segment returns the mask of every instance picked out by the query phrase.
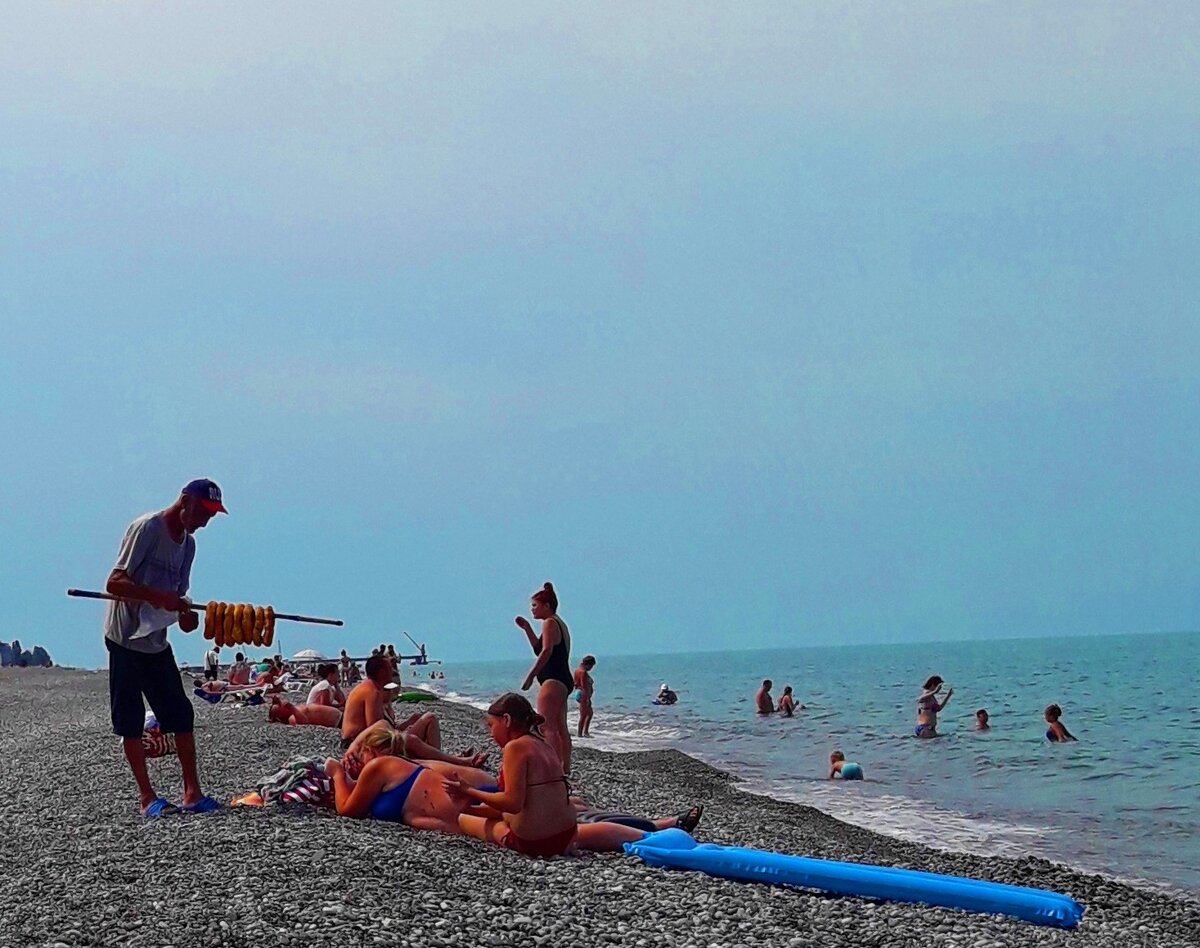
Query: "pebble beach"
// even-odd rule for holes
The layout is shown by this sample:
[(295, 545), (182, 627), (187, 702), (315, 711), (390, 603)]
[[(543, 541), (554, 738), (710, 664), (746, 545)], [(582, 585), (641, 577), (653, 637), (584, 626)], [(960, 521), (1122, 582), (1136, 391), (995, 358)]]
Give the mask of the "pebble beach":
[[(655, 816), (677, 813), (698, 802), (706, 808), (698, 839), (827, 858), (948, 873), (1063, 892), (1086, 905), (1082, 925), (1070, 932), (1008, 919), (919, 906), (873, 902), (650, 868), (617, 853), (539, 862), (467, 839), (411, 831), (405, 826), (347, 819), (312, 808), (240, 808), (146, 821), (137, 813), (135, 788), (108, 722), (107, 673), (53, 669), (0, 670), (0, 840), (6, 897), (0, 901), (0, 948), (32, 946), (255, 946), (261, 948), (320, 945), (507, 946), (808, 946), (844, 944), (863, 946), (1200, 946), (1200, 900), (1147, 890), (1038, 859), (991, 858), (933, 850), (842, 823), (814, 809), (742, 792), (730, 776), (675, 751), (609, 754), (576, 744), (574, 787), (597, 805)], [(336, 755), (337, 732), (267, 725), (265, 709), (196, 703), (200, 773), (205, 790), (225, 804), (292, 755)], [(487, 742), (479, 710), (442, 701), (431, 705), (441, 718), (445, 747), (452, 750)], [(181, 781), (174, 756), (149, 762), (158, 793), (177, 800)]]

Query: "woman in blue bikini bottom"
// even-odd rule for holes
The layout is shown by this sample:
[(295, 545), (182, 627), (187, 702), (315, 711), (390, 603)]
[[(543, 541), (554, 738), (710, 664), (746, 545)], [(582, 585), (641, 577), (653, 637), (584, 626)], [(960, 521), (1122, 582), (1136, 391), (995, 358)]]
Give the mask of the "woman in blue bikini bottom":
[(376, 819), (404, 823), (410, 827), (459, 834), (458, 817), (461, 806), (450, 798), (438, 773), (431, 769), (401, 757), (392, 756), (403, 739), (398, 732), (381, 729), (371, 735), (362, 750), (369, 758), (356, 781), (351, 781), (338, 760), (331, 758), (326, 761), (326, 773), (333, 781), (337, 813), (359, 819), (370, 816)]

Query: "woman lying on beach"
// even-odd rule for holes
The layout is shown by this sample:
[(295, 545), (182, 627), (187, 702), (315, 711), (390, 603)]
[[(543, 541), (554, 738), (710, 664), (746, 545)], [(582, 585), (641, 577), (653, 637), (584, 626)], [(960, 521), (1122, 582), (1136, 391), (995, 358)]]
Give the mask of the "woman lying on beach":
[[(382, 722), (363, 732), (356, 756), (363, 762), (357, 779), (348, 772), (342, 761), (330, 758), (325, 764), (325, 773), (333, 781), (338, 814), (357, 818), (368, 817), (458, 835), (463, 834), (456, 817), (463, 808), (463, 800), (445, 796), (445, 782), (486, 792), (497, 792), (499, 788), (491, 774), (476, 768), (452, 764), (445, 761), (413, 761), (400, 756), (404, 737)], [(645, 833), (676, 826), (692, 832), (702, 817), (703, 807), (695, 806), (682, 815), (653, 820), (622, 813), (602, 812), (588, 806), (583, 800), (574, 799), (573, 812), (578, 822), (593, 824), (604, 822), (623, 825), (615, 831), (621, 833), (622, 839), (639, 838)], [(585, 833), (593, 840), (606, 840), (613, 831), (588, 829)], [(452, 809), (455, 819), (447, 819)]]
[(940, 703), (936, 696), (940, 693), (943, 680), (940, 676), (934, 675), (927, 680), (917, 703), (917, 723), (914, 733), (917, 738), (930, 738), (937, 737), (937, 714), (943, 710), (953, 693), (953, 688), (948, 689), (944, 698)]
[[(351, 779), (357, 779), (371, 755), (365, 751), (368, 736), (374, 732), (394, 732), (399, 736), (392, 742), (393, 750), (388, 752), (428, 765), (432, 761), (441, 762), (455, 767), (480, 768), (487, 762), (487, 753), (474, 753), (472, 748), (459, 755), (453, 755), (442, 751), (440, 725), (433, 712), (415, 713), (394, 730), (387, 721), (378, 721), (359, 734), (350, 744), (341, 760), (342, 767)], [(381, 747), (383, 742), (377, 738), (372, 738), (372, 746)]]
[(1077, 740), (1066, 728), (1061, 722), (1062, 708), (1056, 704), (1051, 704), (1045, 709), (1044, 717), (1049, 726), (1046, 732), (1046, 739), (1052, 742), (1064, 742)]
[(321, 704), (304, 704), (294, 705), (284, 700), (275, 700), (268, 711), (268, 722), (297, 726), (311, 725), (332, 728), (340, 728), (343, 711), (335, 707)]
[(340, 761), (331, 757), (325, 763), (325, 773), (332, 780), (337, 812), (341, 815), (356, 818), (370, 817), (387, 822), (399, 822), (417, 829), (433, 830), (456, 835), (461, 833), (458, 822), (462, 804), (448, 793), (443, 781), (452, 778), (460, 785), (468, 786), (469, 775), (455, 773), (449, 778), (435, 768), (395, 755), (404, 739), (401, 733), (380, 722), (361, 734), (362, 743), (359, 753), (365, 761), (357, 780), (348, 776)]
[(505, 693), (488, 708), (486, 722), (492, 737), (502, 749), (503, 757), (498, 787), (494, 792), (472, 787), (454, 777), (445, 777), (443, 785), (452, 798), (471, 806), (457, 818), (460, 832), (526, 855), (546, 857), (565, 854), (575, 848), (599, 851), (619, 851), (624, 843), (639, 841), (647, 832), (611, 822), (578, 824), (578, 814), (571, 800), (562, 764), (555, 750), (542, 738), (538, 730), (544, 720), (521, 694)]

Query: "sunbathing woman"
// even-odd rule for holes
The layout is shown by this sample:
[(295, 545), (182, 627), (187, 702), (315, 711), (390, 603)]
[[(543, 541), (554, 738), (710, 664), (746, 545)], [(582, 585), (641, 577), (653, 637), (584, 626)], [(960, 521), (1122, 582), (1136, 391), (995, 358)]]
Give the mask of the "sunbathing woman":
[(337, 729), (341, 724), (342, 710), (331, 706), (316, 704), (305, 704), (295, 705), (278, 699), (271, 706), (268, 713), (268, 722), (292, 725), (311, 725)]
[[(357, 781), (348, 777), (340, 762), (332, 757), (325, 762), (325, 773), (333, 782), (337, 813), (354, 818), (370, 817), (389, 822), (399, 822), (417, 829), (433, 830), (456, 835), (460, 833), (458, 819), (463, 805), (451, 797), (443, 783), (443, 775), (432, 769), (394, 754), (402, 740), (401, 734), (386, 726), (374, 727), (364, 734), (362, 753), (368, 758)], [(466, 786), (457, 775), (451, 778)]]
[[(382, 755), (407, 757), (413, 762), (447, 777), (457, 777), (463, 784), (492, 793), (498, 789), (496, 777), (478, 767), (488, 755), (478, 754), (472, 757), (444, 755), (440, 759), (416, 758), (405, 749), (410, 742), (384, 722), (377, 722), (360, 735), (340, 761), (343, 771), (350, 780), (356, 780), (368, 761)], [(648, 832), (669, 828), (681, 828), (690, 833), (694, 831), (703, 816), (703, 806), (697, 805), (675, 816), (654, 818), (599, 808), (579, 797), (571, 797), (570, 801), (576, 813), (577, 823), (609, 822), (621, 824)], [(380, 733), (389, 735), (387, 741), (380, 737)]]
[[(395, 730), (399, 735), (396, 744), (396, 753), (409, 759), (426, 763), (436, 761), (457, 767), (480, 768), (487, 760), (488, 754), (475, 754), (471, 748), (461, 755), (452, 755), (442, 751), (440, 729), (436, 716), (431, 712), (413, 714)], [(357, 779), (369, 757), (363, 752), (367, 735), (374, 731), (381, 730), (390, 732), (394, 729), (385, 721), (378, 721), (359, 734), (350, 744), (340, 762), (351, 779)]]
[(495, 701), (488, 710), (486, 720), (491, 736), (502, 749), (503, 757), (498, 791), (490, 792), (472, 787), (453, 776), (444, 778), (444, 787), (455, 799), (473, 805), (457, 818), (462, 833), (528, 855), (545, 857), (565, 854), (575, 847), (601, 851), (618, 851), (624, 843), (641, 840), (646, 832), (611, 822), (577, 824), (578, 815), (571, 801), (560, 758), (541, 736), (538, 727), (545, 722), (522, 695), (509, 692)]

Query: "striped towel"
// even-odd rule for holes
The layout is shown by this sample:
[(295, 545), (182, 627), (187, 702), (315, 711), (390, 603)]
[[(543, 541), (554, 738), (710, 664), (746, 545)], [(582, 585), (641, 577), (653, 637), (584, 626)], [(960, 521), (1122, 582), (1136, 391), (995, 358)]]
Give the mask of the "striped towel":
[(284, 803), (300, 803), (330, 807), (334, 805), (334, 793), (331, 779), (325, 775), (323, 758), (294, 757), (285, 762), (282, 768), (274, 774), (261, 778), (256, 785), (265, 805)]

